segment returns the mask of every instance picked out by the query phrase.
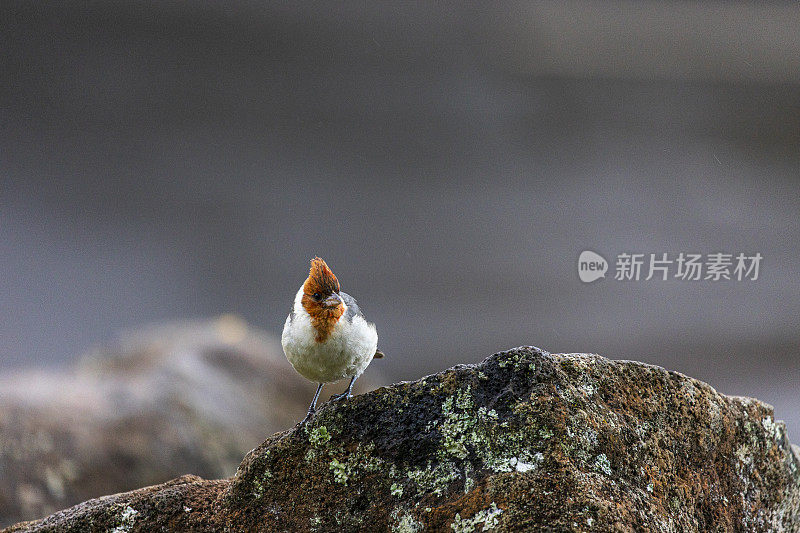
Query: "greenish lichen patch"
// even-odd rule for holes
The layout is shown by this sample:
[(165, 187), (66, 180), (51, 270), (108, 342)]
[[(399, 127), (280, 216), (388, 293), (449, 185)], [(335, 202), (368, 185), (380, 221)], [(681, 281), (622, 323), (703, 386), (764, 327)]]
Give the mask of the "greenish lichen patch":
[(503, 357), (498, 358), (498, 367), (502, 369), (511, 368), (516, 372), (533, 372), (536, 370), (536, 366), (535, 362), (531, 361), (528, 353), (521, 350), (512, 350), (503, 354)]
[(496, 409), (488, 409), (484, 406), (475, 407), (474, 396), (471, 388), (461, 388), (453, 395), (446, 397), (441, 407), (441, 418), (432, 421), (429, 427), (438, 428), (442, 436), (442, 444), (436, 456), (441, 463), (458, 462), (471, 457), (479, 461), (478, 467), (500, 472), (514, 471), (519, 463), (530, 464), (536, 463), (542, 455), (534, 449), (540, 429), (535, 431), (533, 427), (520, 418), (509, 418), (501, 423)]
[(609, 476), (612, 474), (611, 464), (606, 454), (602, 453), (597, 456), (597, 457), (594, 463), (595, 470)]
[(134, 526), (137, 515), (140, 513), (129, 505), (123, 509), (119, 516), (118, 525), (112, 529), (110, 533), (127, 533), (131, 531)]
[(457, 512), (451, 525), (451, 529), (456, 533), (470, 533), (478, 531), (493, 531), (499, 526), (499, 518), (503, 510), (497, 507), (496, 503), (492, 502), (490, 507), (476, 513), (470, 518), (463, 518)]
[(255, 499), (259, 499), (263, 496), (264, 490), (264, 486), (260, 478), (255, 478), (252, 482), (252, 489), (251, 494)]
[(405, 511), (398, 509), (392, 514), (393, 524), (390, 530), (394, 533), (417, 533), (424, 530), (423, 524), (415, 519), (411, 514)]
[[(352, 478), (362, 478), (369, 473), (372, 473), (383, 470), (386, 465), (386, 461), (374, 455), (374, 446), (372, 443), (356, 446), (355, 451), (349, 453), (328, 449), (326, 453), (328, 457), (332, 457), (329, 461), (328, 466), (333, 475), (334, 481), (343, 485), (347, 485), (348, 481)], [(394, 471), (387, 467), (387, 470)]]
[(407, 472), (408, 479), (414, 482), (416, 486), (418, 495), (427, 493), (431, 493), (437, 496), (442, 496), (454, 480), (461, 478), (461, 474), (454, 463), (448, 461), (434, 465), (429, 461), (426, 467), (414, 469)]
[(309, 436), (309, 442), (314, 446), (320, 446), (325, 444), (331, 440), (331, 436), (327, 429), (325, 425), (321, 425), (313, 428)]
[(783, 431), (782, 427), (778, 424), (774, 422), (771, 416), (767, 416), (762, 419), (762, 425), (769, 439), (776, 441), (780, 439), (782, 435)]
[(340, 462), (339, 460), (334, 458), (329, 462), (329, 467), (333, 474), (334, 480), (338, 483), (346, 485), (349, 479), (348, 469), (348, 465)]

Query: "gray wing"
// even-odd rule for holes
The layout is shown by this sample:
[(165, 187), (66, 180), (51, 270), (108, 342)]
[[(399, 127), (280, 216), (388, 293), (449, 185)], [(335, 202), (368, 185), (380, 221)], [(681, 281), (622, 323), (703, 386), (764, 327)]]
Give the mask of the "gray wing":
[[(363, 314), (358, 306), (356, 301), (353, 297), (346, 293), (340, 291), (339, 294), (344, 302), (347, 306), (347, 309), (345, 313), (345, 318), (351, 322), (355, 316), (360, 316), (363, 318), (365, 318)], [(376, 350), (374, 357), (377, 358), (383, 358), (384, 354), (380, 350)]]
[(345, 318), (351, 322), (355, 316), (360, 316), (363, 318), (364, 316), (359, 307), (355, 299), (347, 293), (340, 291), (339, 294), (342, 299), (346, 305), (347, 309), (345, 313)]

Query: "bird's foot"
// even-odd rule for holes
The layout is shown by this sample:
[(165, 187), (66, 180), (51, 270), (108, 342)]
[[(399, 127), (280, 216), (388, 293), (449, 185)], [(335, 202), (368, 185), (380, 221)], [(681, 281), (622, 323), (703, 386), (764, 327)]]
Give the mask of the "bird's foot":
[(300, 423), (301, 425), (306, 423), (310, 421), (313, 417), (316, 411), (316, 409), (309, 409), (306, 416), (305, 417)]
[(330, 401), (337, 401), (346, 400), (352, 397), (352, 391), (354, 383), (358, 376), (353, 376), (350, 381), (348, 387), (345, 392), (337, 395), (333, 395), (330, 399)]
[(352, 395), (350, 391), (345, 391), (344, 393), (338, 394), (331, 396), (330, 401), (339, 401), (348, 399), (352, 397)]

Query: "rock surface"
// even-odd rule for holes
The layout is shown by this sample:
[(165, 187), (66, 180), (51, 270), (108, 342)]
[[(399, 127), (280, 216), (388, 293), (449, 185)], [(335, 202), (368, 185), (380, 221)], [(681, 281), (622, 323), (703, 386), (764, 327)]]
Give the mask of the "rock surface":
[(773, 420), (772, 408), (754, 399), (723, 396), (702, 382), (653, 366), (583, 354), (550, 354), (526, 346), (493, 355), (478, 365), (458, 366), (414, 382), (401, 383), (322, 408), (310, 424), (275, 434), (247, 455), (232, 479), (211, 482), (189, 475), (166, 484), (89, 501), (36, 522), (16, 525), (8, 531), (358, 531), (362, 530), (435, 531), (789, 531), (800, 531), (800, 458), (787, 441), (783, 424)]
[[(292, 371), (276, 339), (251, 327), (237, 317), (226, 315), (212, 320), (172, 324), (132, 332), (82, 358), (76, 368), (38, 372), (25, 371), (0, 377), (0, 527), (39, 517), (90, 498), (159, 483), (188, 472), (212, 478), (232, 476), (244, 455), (267, 435), (290, 426), (304, 416), (315, 386)], [(371, 384), (369, 376), (356, 383), (362, 392)], [(325, 388), (327, 393), (343, 391), (345, 384)]]

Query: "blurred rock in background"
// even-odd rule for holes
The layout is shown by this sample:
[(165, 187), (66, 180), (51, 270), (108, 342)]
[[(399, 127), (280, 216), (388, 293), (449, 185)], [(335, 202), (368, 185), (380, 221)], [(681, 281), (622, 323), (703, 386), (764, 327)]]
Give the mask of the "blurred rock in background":
[[(0, 378), (0, 526), (43, 516), (89, 498), (158, 483), (189, 472), (210, 479), (232, 476), (245, 453), (276, 431), (290, 427), (303, 417), (315, 387), (297, 374), (285, 359), (278, 340), (249, 326), (237, 316), (225, 315), (214, 320), (170, 324), (134, 332), (81, 358), (75, 368), (59, 371), (23, 371)], [(373, 383), (368, 375), (358, 380), (356, 389), (363, 393)], [(325, 387), (326, 397), (347, 385)]]

